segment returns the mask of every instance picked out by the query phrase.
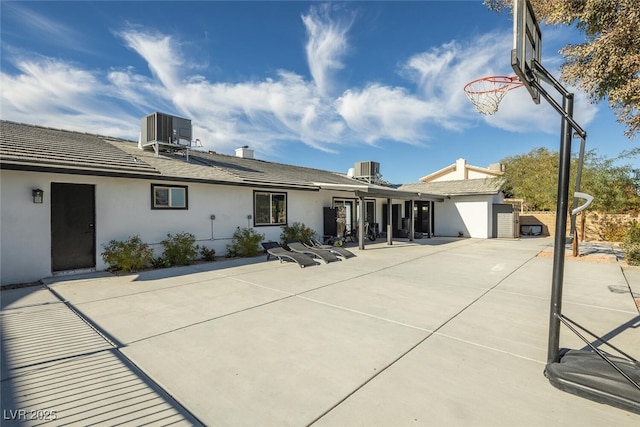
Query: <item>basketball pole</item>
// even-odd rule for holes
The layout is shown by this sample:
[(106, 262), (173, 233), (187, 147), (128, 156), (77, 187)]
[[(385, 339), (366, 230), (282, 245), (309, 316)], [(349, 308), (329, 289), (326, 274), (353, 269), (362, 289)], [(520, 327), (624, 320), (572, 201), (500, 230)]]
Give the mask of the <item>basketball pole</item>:
[[(558, 185), (557, 195), (556, 224), (554, 246), (551, 305), (549, 322), (549, 335), (547, 363), (559, 362), (560, 317), (562, 311), (562, 301), (566, 237), (566, 230), (568, 209), (571, 151), (571, 137), (572, 131), (567, 119), (563, 118), (561, 125), (561, 140), (559, 158)], [(563, 97), (563, 108), (570, 117), (573, 113), (573, 93)]]
[(559, 349), (564, 271), (567, 220), (568, 209), (571, 159), (571, 145), (573, 130), (584, 139), (586, 139), (586, 132), (573, 120), (573, 107), (574, 95), (566, 90), (538, 61), (532, 60), (533, 70), (541, 79), (549, 83), (562, 95), (563, 103), (561, 107), (536, 79), (530, 78), (530, 84), (535, 87), (538, 91), (562, 117), (559, 162), (556, 217), (551, 297), (550, 306), (547, 364), (560, 362)]

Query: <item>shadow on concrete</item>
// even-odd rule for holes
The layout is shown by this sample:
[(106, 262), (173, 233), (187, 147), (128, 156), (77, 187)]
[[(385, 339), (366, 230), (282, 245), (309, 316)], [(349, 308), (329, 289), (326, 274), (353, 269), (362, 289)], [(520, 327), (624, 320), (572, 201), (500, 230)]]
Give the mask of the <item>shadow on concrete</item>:
[[(615, 337), (631, 329), (640, 329), (640, 316), (636, 316), (618, 327), (598, 337), (602, 339), (596, 339), (590, 342), (595, 347), (608, 346), (604, 343), (611, 340)], [(590, 350), (590, 347), (587, 345), (580, 350)], [(640, 359), (640, 355), (632, 355), (636, 360)], [(640, 331), (632, 332), (635, 334), (640, 333)]]
[(92, 326), (44, 287), (35, 287), (2, 291), (1, 333), (2, 347), (0, 352), (2, 369), (1, 388), (2, 426), (46, 425), (118, 425), (126, 423), (133, 425), (146, 425), (154, 423), (165, 425), (201, 425), (198, 421), (125, 357)]

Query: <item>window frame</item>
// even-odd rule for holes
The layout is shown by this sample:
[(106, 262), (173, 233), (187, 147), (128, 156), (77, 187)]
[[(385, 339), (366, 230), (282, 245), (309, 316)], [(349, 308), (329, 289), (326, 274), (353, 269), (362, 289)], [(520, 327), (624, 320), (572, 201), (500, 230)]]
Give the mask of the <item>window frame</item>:
[[(288, 217), (288, 192), (270, 191), (254, 190), (253, 195), (253, 223), (254, 227), (279, 226), (287, 225)], [(269, 222), (258, 222), (261, 215), (258, 215), (257, 196), (263, 196), (267, 195), (269, 198)], [(272, 215), (274, 211), (274, 203), (273, 196), (284, 196), (284, 217), (282, 222), (272, 222)]]
[[(188, 210), (188, 186), (178, 185), (157, 184), (151, 183), (151, 210)], [(176, 189), (180, 189), (184, 190), (184, 205), (176, 206), (172, 206), (172, 191), (170, 191)], [(168, 189), (168, 206), (158, 205), (156, 202), (156, 189)]]

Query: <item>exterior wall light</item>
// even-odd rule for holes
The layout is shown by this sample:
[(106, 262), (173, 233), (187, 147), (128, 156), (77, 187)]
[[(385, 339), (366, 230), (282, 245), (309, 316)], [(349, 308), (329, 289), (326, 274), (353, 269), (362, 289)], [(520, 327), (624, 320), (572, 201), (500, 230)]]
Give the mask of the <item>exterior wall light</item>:
[(43, 203), (43, 199), (44, 191), (40, 189), (33, 189), (32, 191), (32, 195), (33, 203), (36, 204), (41, 204)]

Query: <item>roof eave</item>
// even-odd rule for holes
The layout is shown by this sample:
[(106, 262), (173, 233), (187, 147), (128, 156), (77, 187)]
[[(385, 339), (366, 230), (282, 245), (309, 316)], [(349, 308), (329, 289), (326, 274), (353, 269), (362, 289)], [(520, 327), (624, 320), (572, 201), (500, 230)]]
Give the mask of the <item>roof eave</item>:
[(398, 190), (368, 189), (368, 191), (355, 190), (355, 195), (358, 197), (375, 197), (408, 200), (417, 200), (444, 202), (444, 197), (438, 195), (404, 191)]
[(148, 176), (157, 176), (161, 173), (156, 170), (138, 170), (131, 168), (106, 168), (84, 167), (80, 167), (73, 165), (58, 164), (22, 161), (15, 161), (3, 159), (0, 162), (0, 169), (18, 170), (42, 172), (53, 172), (91, 175), (100, 174), (110, 174), (119, 176), (123, 175)]

